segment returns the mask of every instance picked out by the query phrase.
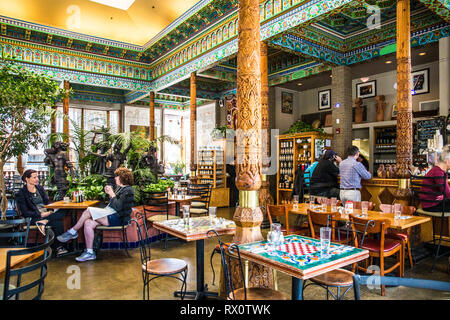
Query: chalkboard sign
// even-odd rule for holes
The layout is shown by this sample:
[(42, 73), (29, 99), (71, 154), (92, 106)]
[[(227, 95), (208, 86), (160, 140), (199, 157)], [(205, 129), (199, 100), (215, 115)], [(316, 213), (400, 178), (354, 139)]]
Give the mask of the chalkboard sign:
[(432, 139), (438, 129), (444, 138), (444, 142), (445, 144), (446, 130), (446, 117), (436, 117), (428, 120), (422, 120), (417, 122), (417, 135), (418, 139), (417, 143), (418, 145), (418, 154), (422, 154), (426, 153), (428, 145), (428, 139)]

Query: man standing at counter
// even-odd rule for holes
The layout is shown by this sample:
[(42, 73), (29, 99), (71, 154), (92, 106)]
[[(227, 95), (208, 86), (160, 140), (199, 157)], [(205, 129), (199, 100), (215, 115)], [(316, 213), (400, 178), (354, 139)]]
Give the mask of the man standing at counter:
[(357, 202), (361, 201), (361, 195), (360, 191), (361, 187), (361, 179), (365, 179), (367, 180), (372, 178), (371, 172), (368, 172), (362, 163), (357, 161), (360, 155), (358, 147), (354, 146), (350, 146), (348, 150), (348, 158), (344, 160), (339, 164), (340, 178), (340, 198), (343, 204), (345, 204), (345, 201), (353, 201)]

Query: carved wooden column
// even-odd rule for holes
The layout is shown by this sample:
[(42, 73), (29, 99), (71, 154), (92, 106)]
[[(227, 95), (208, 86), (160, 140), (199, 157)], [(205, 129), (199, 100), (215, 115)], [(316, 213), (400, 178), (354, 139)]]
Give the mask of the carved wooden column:
[[(109, 128), (110, 130), (111, 125), (110, 116), (110, 112), (111, 111), (107, 110), (107, 118), (106, 116), (107, 124), (107, 128)], [(83, 108), (82, 110), (84, 110)]]
[(410, 80), (411, 74), (410, 16), (410, 0), (397, 0), (397, 106), (398, 110), (397, 117), (397, 147), (396, 152), (397, 160), (397, 175), (399, 178), (399, 187), (397, 197), (408, 197), (409, 193), (409, 189), (407, 183), (409, 175), (408, 167), (412, 162), (413, 124), (412, 123), (412, 105), (411, 84)]
[(181, 157), (181, 161), (185, 162), (184, 161), (184, 129), (183, 116), (181, 116), (180, 125), (181, 123), (181, 134), (180, 145)]
[(191, 180), (196, 180), (196, 172), (197, 166), (195, 162), (195, 158), (196, 134), (196, 74), (191, 72), (190, 83), (190, 124), (191, 146), (191, 152), (190, 167), (191, 175), (190, 173)]
[[(270, 140), (269, 117), (269, 92), (268, 69), (268, 47), (266, 43), (262, 42), (260, 43), (261, 61), (261, 125), (262, 139), (265, 135), (266, 142), (263, 146), (263, 151), (262, 155), (267, 159), (270, 157)], [(263, 171), (261, 177), (261, 187), (259, 193), (259, 203), (263, 210), (264, 220), (263, 224), (266, 228), (269, 223), (267, 216), (267, 205), (275, 203), (270, 193), (270, 184), (265, 173), (265, 168), (269, 167), (271, 163), (263, 163), (262, 167)]]
[[(263, 240), (260, 227), (263, 220), (263, 214), (259, 206), (259, 190), (261, 186), (261, 74), (260, 32), (259, 0), (239, 0), (238, 46), (237, 61), (237, 135), (236, 170), (236, 186), (239, 190), (239, 205), (236, 210), (233, 218), (236, 224), (236, 231), (233, 242), (240, 244)], [(249, 287), (273, 287), (273, 280), (271, 270), (260, 265), (249, 263)]]
[(118, 133), (122, 133), (123, 131), (123, 106), (121, 106), (121, 108), (118, 112)]
[(57, 129), (57, 115), (56, 117), (57, 106), (52, 106), (52, 109), (54, 113), (55, 111), (55, 115), (51, 120), (51, 133), (56, 133)]
[(155, 138), (155, 96), (154, 92), (150, 92), (150, 106), (149, 104), (150, 110), (150, 135), (149, 137), (152, 142)]
[[(63, 132), (65, 136), (64, 141), (65, 142), (69, 144), (69, 116), (69, 81), (65, 80), (64, 79), (64, 84), (65, 96), (63, 99), (63, 115), (64, 113), (63, 122)], [(69, 152), (70, 148), (71, 147), (67, 148), (67, 153), (69, 156)]]
[[(85, 155), (84, 152), (85, 143), (84, 145), (85, 140), (81, 139), (80, 144), (80, 153), (79, 155), (81, 159), (83, 159)], [(83, 132), (85, 127), (84, 125), (84, 121), (85, 115), (84, 108), (82, 108), (81, 111), (81, 129)], [(107, 127), (110, 128), (110, 111), (107, 111)]]

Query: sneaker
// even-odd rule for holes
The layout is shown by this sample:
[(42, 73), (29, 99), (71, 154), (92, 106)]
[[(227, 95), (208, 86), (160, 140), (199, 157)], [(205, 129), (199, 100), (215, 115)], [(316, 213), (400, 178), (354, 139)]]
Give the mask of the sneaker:
[(82, 262), (90, 260), (95, 260), (96, 258), (95, 252), (91, 253), (87, 252), (87, 250), (85, 250), (80, 256), (76, 258), (76, 261)]
[(78, 237), (78, 233), (77, 233), (74, 235), (67, 231), (67, 232), (64, 233), (58, 236), (57, 235), (57, 240), (60, 242), (64, 243), (70, 240), (75, 239)]

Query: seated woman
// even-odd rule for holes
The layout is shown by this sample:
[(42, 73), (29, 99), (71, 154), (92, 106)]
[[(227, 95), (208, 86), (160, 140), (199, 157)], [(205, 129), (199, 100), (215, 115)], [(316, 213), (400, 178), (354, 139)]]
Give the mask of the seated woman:
[(329, 198), (335, 197), (339, 200), (339, 185), (338, 181), (339, 169), (335, 162), (339, 165), (342, 160), (333, 150), (327, 150), (324, 154), (320, 159), (317, 165), (314, 170), (310, 179), (311, 186), (310, 187), (310, 194), (312, 195), (321, 196)]
[(58, 240), (64, 243), (70, 240), (78, 237), (78, 230), (84, 226), (84, 232), (86, 249), (76, 260), (80, 262), (97, 259), (93, 250), (94, 230), (98, 225), (113, 226), (119, 226), (129, 223), (134, 199), (134, 192), (132, 187), (133, 183), (133, 176), (130, 170), (126, 168), (119, 168), (114, 171), (115, 177), (115, 182), (117, 186), (115, 190), (109, 185), (105, 185), (105, 192), (109, 195), (110, 199), (108, 206), (105, 208), (90, 207), (85, 210), (76, 225), (63, 234), (57, 237)]
[[(23, 173), (22, 180), (24, 184), (23, 188), (19, 190), (15, 196), (16, 203), (20, 213), (24, 218), (31, 217), (31, 223), (36, 223), (39, 229), (39, 231), (45, 234), (45, 225), (48, 224), (54, 232), (56, 236), (60, 235), (64, 232), (63, 221), (66, 213), (62, 210), (58, 210), (54, 211), (45, 209), (44, 206), (50, 203), (49, 198), (44, 189), (39, 183), (38, 172), (32, 169), (28, 169)], [(56, 254), (59, 255), (68, 252), (62, 245), (56, 241), (52, 246), (57, 247)]]
[[(441, 184), (445, 183), (443, 177), (447, 172), (450, 168), (450, 145), (446, 145), (443, 149), (442, 153), (439, 155), (438, 162), (425, 176), (428, 177), (437, 177), (433, 179), (424, 179), (422, 183), (421, 191), (428, 192), (443, 192), (443, 190), (438, 190), (438, 187), (431, 187), (426, 185)], [(422, 201), (421, 203), (424, 210), (434, 212), (441, 212), (443, 203), (433, 202), (432, 201), (433, 200), (442, 200), (442, 196), (438, 196), (430, 194), (420, 194), (420, 198), (426, 200), (432, 200), (431, 201)], [(446, 212), (450, 211), (450, 188), (448, 182), (445, 185), (445, 197), (446, 199), (444, 203)]]

